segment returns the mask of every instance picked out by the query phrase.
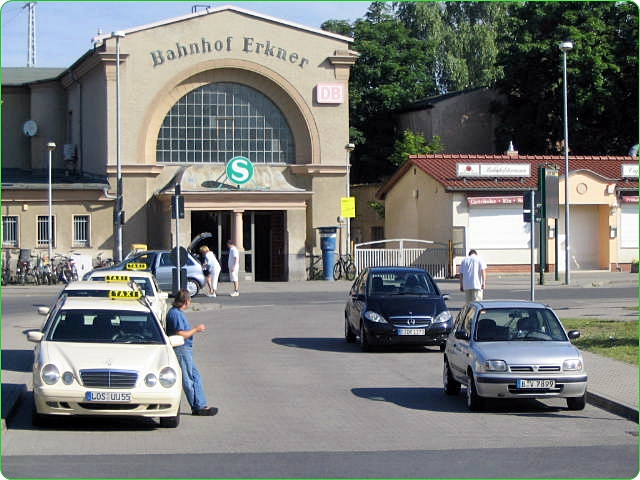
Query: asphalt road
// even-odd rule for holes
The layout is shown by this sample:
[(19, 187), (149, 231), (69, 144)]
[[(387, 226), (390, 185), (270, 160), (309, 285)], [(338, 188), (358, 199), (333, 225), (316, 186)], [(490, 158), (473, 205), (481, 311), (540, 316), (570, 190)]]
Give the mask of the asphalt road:
[[(442, 357), (438, 349), (409, 348), (365, 354), (343, 340), (343, 313), (346, 284), (330, 284), (301, 290), (283, 285), (243, 292), (240, 297), (196, 298), (190, 317), (193, 323), (207, 323), (208, 331), (196, 338), (196, 357), (211, 404), (221, 408), (216, 418), (188, 416), (188, 406), (184, 400), (181, 425), (176, 430), (160, 429), (153, 420), (73, 419), (44, 430), (31, 427), (29, 392), (2, 435), (2, 472), (6, 478), (134, 477), (175, 478), (331, 478), (489, 477), (518, 478), (632, 478), (638, 474), (638, 425), (588, 404), (584, 411), (568, 411), (563, 400), (495, 402), (484, 412), (468, 413), (463, 395), (451, 398), (442, 393)], [(30, 383), (30, 346), (22, 332), (39, 326), (42, 318), (31, 312), (54, 296), (53, 291), (16, 289), (16, 296), (3, 291), (2, 347), (3, 351), (3, 381)], [(452, 302), (453, 310), (460, 302), (451, 282)]]

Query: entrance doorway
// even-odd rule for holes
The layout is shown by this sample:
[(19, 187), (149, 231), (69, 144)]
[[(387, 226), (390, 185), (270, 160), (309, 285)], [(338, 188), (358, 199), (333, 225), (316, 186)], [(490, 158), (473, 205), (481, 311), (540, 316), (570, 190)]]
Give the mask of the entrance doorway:
[[(241, 273), (251, 276), (254, 281), (287, 281), (288, 277), (286, 258), (287, 249), (285, 231), (286, 220), (284, 211), (245, 211), (242, 216), (243, 224), (243, 249), (241, 263)], [(203, 232), (210, 232), (213, 237), (204, 239), (196, 248), (206, 244), (214, 252), (222, 267), (221, 279), (228, 274), (227, 260), (228, 254), (226, 243), (232, 236), (232, 223), (233, 213), (229, 211), (192, 211), (191, 216), (191, 239)]]

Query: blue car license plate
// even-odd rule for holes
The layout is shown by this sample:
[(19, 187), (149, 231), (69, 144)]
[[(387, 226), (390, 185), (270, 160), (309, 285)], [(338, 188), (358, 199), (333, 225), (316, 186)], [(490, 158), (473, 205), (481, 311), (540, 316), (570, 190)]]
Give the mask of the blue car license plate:
[(555, 387), (555, 380), (545, 379), (517, 379), (516, 385), (518, 389), (550, 389)]
[(411, 336), (416, 336), (425, 335), (425, 329), (423, 328), (412, 328), (410, 329), (398, 329), (397, 333), (398, 335)]
[(85, 400), (89, 402), (121, 403), (127, 403), (131, 402), (131, 392), (103, 392), (89, 391), (85, 393)]

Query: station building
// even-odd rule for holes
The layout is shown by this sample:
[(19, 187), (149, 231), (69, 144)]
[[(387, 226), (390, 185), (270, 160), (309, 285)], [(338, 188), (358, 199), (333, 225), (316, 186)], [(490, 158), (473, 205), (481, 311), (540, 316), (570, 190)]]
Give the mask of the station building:
[[(348, 79), (358, 54), (348, 49), (353, 39), (231, 6), (224, 6), (93, 38), (94, 46), (68, 69), (8, 68), (2, 70), (2, 205), (3, 249), (26, 248), (45, 253), (48, 248), (48, 171), (52, 171), (53, 252), (111, 256), (115, 249), (115, 223), (121, 219), (123, 255), (131, 244), (142, 243), (155, 250), (187, 245), (201, 232), (213, 233), (206, 241), (226, 269), (226, 241), (233, 238), (242, 255), (241, 280), (280, 281), (304, 279), (308, 252), (320, 253), (319, 227), (336, 226), (348, 172), (349, 116)], [(184, 218), (172, 219), (172, 204), (177, 184), (184, 202)], [(117, 179), (121, 178), (122, 205), (116, 205)]]

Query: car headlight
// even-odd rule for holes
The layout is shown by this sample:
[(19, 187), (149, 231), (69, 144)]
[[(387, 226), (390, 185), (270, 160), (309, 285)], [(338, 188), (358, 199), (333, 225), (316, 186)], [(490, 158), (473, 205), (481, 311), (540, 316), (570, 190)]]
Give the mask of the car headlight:
[(62, 380), (65, 385), (70, 385), (72, 384), (74, 380), (74, 376), (72, 372), (68, 371), (65, 371), (62, 376)]
[(449, 310), (445, 310), (441, 312), (433, 319), (433, 323), (443, 323), (447, 322), (452, 319), (452, 318), (451, 314)]
[(375, 311), (367, 310), (364, 314), (365, 319), (377, 323), (386, 323), (386, 321), (383, 316), (376, 312)]
[(582, 362), (580, 359), (568, 359), (563, 362), (563, 370), (566, 371), (581, 371), (583, 367)]
[(176, 383), (177, 379), (177, 373), (170, 367), (165, 367), (160, 371), (159, 380), (161, 385), (166, 388), (170, 388)]
[(144, 382), (147, 387), (154, 387), (157, 383), (157, 378), (155, 374), (150, 373), (145, 376)]
[(60, 378), (60, 374), (58, 369), (55, 365), (51, 364), (47, 364), (42, 368), (41, 373), (42, 380), (48, 385), (54, 385)]
[(489, 360), (481, 361), (477, 360), (476, 363), (476, 371), (483, 372), (507, 372), (507, 363), (503, 360)]

